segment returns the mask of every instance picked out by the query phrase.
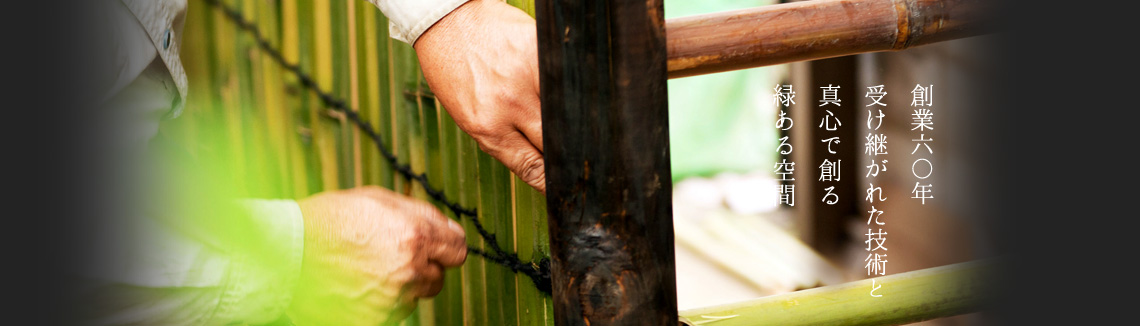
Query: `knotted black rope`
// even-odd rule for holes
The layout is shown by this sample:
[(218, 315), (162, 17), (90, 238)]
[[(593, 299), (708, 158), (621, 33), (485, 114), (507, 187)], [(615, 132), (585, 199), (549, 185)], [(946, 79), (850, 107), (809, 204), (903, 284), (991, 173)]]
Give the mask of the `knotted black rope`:
[(467, 215), (479, 234), (489, 246), (490, 252), (468, 245), (468, 252), (484, 257), (486, 261), (506, 267), (516, 273), (522, 273), (530, 277), (538, 289), (547, 294), (551, 293), (550, 260), (545, 258), (535, 262), (523, 262), (516, 253), (507, 252), (498, 245), (495, 235), (484, 228), (479, 219), (475, 209), (466, 208), (448, 199), (442, 191), (431, 186), (426, 173), (415, 173), (408, 164), (400, 164), (396, 156), (383, 145), (383, 139), (373, 128), (370, 123), (361, 119), (356, 111), (347, 105), (344, 100), (322, 90), (308, 74), (301, 70), (300, 66), (286, 61), (281, 51), (273, 46), (260, 32), (259, 28), (251, 22), (246, 20), (240, 12), (216, 0), (205, 0), (206, 3), (222, 11), (227, 19), (243, 30), (252, 35), (260, 49), (282, 67), (294, 75), (302, 86), (316, 94), (323, 105), (334, 111), (340, 112), (359, 129), (372, 139), (384, 159), (402, 176), (408, 180), (414, 180), (422, 186), (429, 197), (449, 209), (460, 219)]

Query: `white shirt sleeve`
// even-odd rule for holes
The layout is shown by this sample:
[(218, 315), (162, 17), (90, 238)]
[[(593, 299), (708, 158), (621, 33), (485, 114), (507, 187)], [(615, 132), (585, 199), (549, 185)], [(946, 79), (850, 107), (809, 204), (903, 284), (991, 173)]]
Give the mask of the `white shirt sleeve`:
[(200, 325), (265, 324), (276, 320), (284, 314), (291, 301), (302, 263), (304, 230), (300, 208), (293, 200), (243, 200), (240, 218), (247, 219), (250, 230), (232, 230), (249, 236), (246, 240), (260, 243), (234, 243), (234, 239), (219, 238), (203, 239), (151, 218), (140, 218), (129, 227), (134, 230), (128, 238), (143, 236), (122, 245), (101, 259), (102, 264), (88, 272), (88, 285), (81, 296), (88, 302), (84, 325)]
[(412, 45), (425, 31), (452, 11), (469, 0), (367, 0), (379, 8), (389, 20), (390, 37)]
[(304, 227), (300, 208), (296, 202), (291, 200), (246, 200), (241, 203), (246, 213), (251, 219), (255, 228), (259, 228), (263, 237), (258, 237), (268, 242), (258, 247), (260, 252), (242, 252), (230, 253), (231, 263), (227, 282), (212, 320), (209, 324), (230, 324), (234, 323), (265, 324), (273, 321), (282, 316), (292, 300), (292, 293), (299, 277), (303, 256)]

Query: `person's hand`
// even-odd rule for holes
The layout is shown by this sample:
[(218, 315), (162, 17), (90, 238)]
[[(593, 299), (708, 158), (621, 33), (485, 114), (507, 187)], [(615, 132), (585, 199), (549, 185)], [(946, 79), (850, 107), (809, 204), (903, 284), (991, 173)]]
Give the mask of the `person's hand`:
[(407, 317), (414, 310), (418, 298), (435, 296), (442, 288), (443, 268), (458, 266), (464, 262), (467, 252), (463, 229), (454, 221), (447, 218), (431, 205), (378, 187), (364, 187), (349, 190), (321, 193), (299, 202), (305, 225), (304, 251), (301, 275), (287, 314), (296, 325), (375, 325), (395, 322)]
[(414, 45), (424, 74), (429, 86), (460, 128), (472, 136), (483, 150), (503, 163), (529, 185), (545, 193), (545, 180), (539, 92), (537, 43), (535, 20), (522, 11), (503, 2), (492, 0), (473, 0), (457, 8), (421, 35)]

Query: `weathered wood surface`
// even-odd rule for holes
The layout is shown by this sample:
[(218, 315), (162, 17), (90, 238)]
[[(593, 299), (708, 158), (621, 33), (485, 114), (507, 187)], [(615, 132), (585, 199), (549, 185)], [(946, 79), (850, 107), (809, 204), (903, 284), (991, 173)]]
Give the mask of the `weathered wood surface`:
[(899, 50), (930, 43), (977, 35), (989, 31), (992, 8), (984, 0), (819, 0), (765, 6), (741, 10), (677, 18), (667, 21), (669, 78), (674, 78), (869, 52)]
[(539, 44), (540, 75), (547, 192), (555, 320), (557, 325), (677, 325), (677, 312), (672, 217), (666, 86), (666, 53), (662, 1), (585, 1), (554, 0), (536, 2)]

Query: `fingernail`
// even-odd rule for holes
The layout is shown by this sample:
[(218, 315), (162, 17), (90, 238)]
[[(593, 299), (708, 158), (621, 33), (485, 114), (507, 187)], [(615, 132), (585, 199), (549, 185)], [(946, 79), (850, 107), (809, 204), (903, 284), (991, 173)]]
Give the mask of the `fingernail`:
[(448, 222), (449, 228), (453, 230), (462, 234), (464, 231), (461, 225), (454, 220), (449, 219)]

